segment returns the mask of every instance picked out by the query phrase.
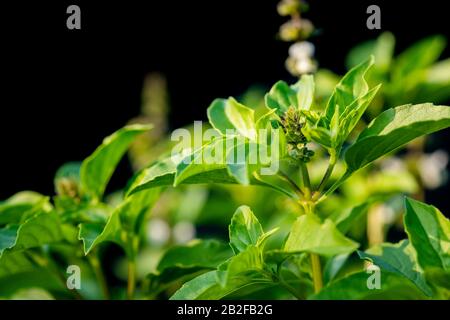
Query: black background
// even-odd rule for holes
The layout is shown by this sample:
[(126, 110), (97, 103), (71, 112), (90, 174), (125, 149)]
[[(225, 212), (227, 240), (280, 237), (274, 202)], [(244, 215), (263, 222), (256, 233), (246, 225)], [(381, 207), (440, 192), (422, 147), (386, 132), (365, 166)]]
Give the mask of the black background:
[[(205, 118), (205, 109), (215, 97), (237, 96), (256, 83), (268, 87), (279, 79), (291, 80), (283, 67), (289, 45), (276, 40), (277, 29), (285, 19), (276, 14), (276, 1), (258, 0), (170, 1), (29, 1), (0, 4), (0, 120), (1, 163), (0, 168), (0, 199), (5, 198), (20, 190), (29, 189), (49, 194), (53, 193), (53, 176), (58, 167), (68, 161), (81, 160), (91, 153), (104, 137), (122, 126), (139, 112), (142, 82), (147, 72), (158, 71), (167, 75), (172, 108), (170, 119), (172, 129)], [(415, 3), (411, 1), (352, 1), (310, 0), (311, 11), (305, 15), (322, 31), (313, 41), (316, 46), (316, 57), (324, 67), (340, 73), (344, 72), (344, 58), (350, 48), (361, 41), (376, 37), (381, 32), (366, 29), (366, 7), (372, 3), (381, 6), (382, 31), (391, 30), (397, 37), (397, 52), (424, 36), (440, 33), (450, 39), (449, 14), (444, 1), (432, 0)], [(82, 30), (67, 30), (66, 25), (66, 7), (74, 3), (81, 7)], [(448, 187), (430, 193), (427, 200), (445, 211), (448, 206)], [(121, 173), (114, 178), (113, 184), (121, 185), (130, 174), (129, 169), (122, 163)], [(449, 130), (439, 134), (437, 147), (448, 148)], [(442, 57), (450, 57), (448, 48)]]

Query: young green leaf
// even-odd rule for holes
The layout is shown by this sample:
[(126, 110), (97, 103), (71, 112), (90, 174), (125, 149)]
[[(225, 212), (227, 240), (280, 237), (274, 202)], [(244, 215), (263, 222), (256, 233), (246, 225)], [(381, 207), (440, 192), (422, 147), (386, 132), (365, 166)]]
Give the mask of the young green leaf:
[(237, 209), (232, 218), (229, 227), (230, 245), (235, 253), (236, 255), (240, 252), (245, 251), (248, 246), (252, 245), (256, 245), (260, 237), (263, 236), (264, 232), (261, 225), (256, 217), (248, 206), (242, 206)]
[(291, 87), (297, 92), (297, 105), (298, 109), (303, 110), (309, 110), (313, 102), (314, 98), (314, 88), (315, 90), (314, 81), (314, 77), (311, 75), (303, 75), (299, 81)]
[(417, 258), (420, 265), (423, 269), (434, 267), (440, 268), (446, 270), (450, 270), (450, 222), (438, 209), (434, 207), (406, 197), (405, 203), (406, 211), (404, 218), (405, 229), (412, 245), (415, 249), (417, 253)]
[(298, 104), (297, 96), (297, 92), (292, 88), (284, 81), (278, 81), (265, 96), (265, 102), (267, 107), (271, 109), (275, 109), (277, 114), (281, 116), (288, 110), (290, 106), (297, 108)]
[(223, 135), (229, 135), (231, 131), (229, 130), (233, 130), (235, 135), (239, 134), (252, 140), (256, 139), (256, 129), (254, 115), (254, 111), (251, 109), (239, 103), (233, 98), (227, 99), (215, 99), (207, 111), (209, 121), (213, 127)]
[(335, 88), (327, 104), (325, 116), (329, 125), (333, 116), (337, 110), (340, 117), (352, 103), (365, 95), (368, 91), (368, 86), (364, 77), (369, 68), (373, 65), (374, 61), (373, 55), (369, 59), (351, 69), (342, 79)]
[(267, 107), (274, 110), (280, 116), (284, 115), (290, 106), (300, 110), (307, 111), (309, 110), (313, 102), (314, 96), (314, 79), (312, 75), (303, 75), (299, 81), (295, 84), (290, 86), (283, 81), (278, 81), (265, 96), (265, 102)]
[(96, 199), (100, 199), (102, 197), (106, 187), (117, 165), (129, 146), (134, 140), (136, 136), (143, 133), (151, 128), (151, 126), (137, 125), (130, 125), (121, 129), (104, 139), (102, 145), (96, 149), (94, 153), (84, 160), (82, 164), (80, 174), (81, 184), (83, 192)]
[(217, 279), (222, 287), (226, 287), (231, 278), (245, 274), (249, 271), (259, 271), (263, 270), (264, 265), (262, 255), (262, 249), (254, 245), (249, 245), (246, 249), (240, 252), (218, 267), (217, 274)]
[(409, 241), (405, 240), (395, 244), (386, 243), (376, 247), (371, 248), (365, 252), (358, 251), (359, 256), (363, 259), (369, 260), (382, 269), (404, 276), (415, 284), (422, 292), (428, 296), (432, 296), (432, 292), (426, 282), (424, 275), (419, 266), (416, 260), (416, 254), (413, 247), (409, 243)]
[(358, 248), (358, 244), (350, 239), (345, 237), (336, 227), (332, 221), (327, 219), (323, 224), (316, 217), (308, 215), (303, 215), (296, 220), (293, 225), (290, 233), (284, 246), (284, 251), (289, 253), (306, 252), (314, 253), (325, 256), (330, 256), (353, 252)]

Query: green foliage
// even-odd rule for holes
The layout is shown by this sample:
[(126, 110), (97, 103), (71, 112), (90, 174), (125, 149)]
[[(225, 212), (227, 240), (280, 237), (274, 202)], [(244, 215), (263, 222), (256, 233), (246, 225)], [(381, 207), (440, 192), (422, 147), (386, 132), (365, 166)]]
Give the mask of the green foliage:
[(405, 202), (406, 212), (404, 219), (405, 225), (405, 229), (408, 234), (410, 241), (417, 251), (417, 255), (418, 261), (423, 269), (436, 267), (448, 271), (450, 270), (450, 221), (436, 208), (408, 198)]
[[(450, 108), (429, 103), (409, 104), (385, 110), (364, 128), (364, 112), (376, 101), (383, 73), (392, 72), (392, 77), (402, 81), (423, 72), (436, 79), (443, 76), (430, 65), (438, 58), (443, 45), (442, 38), (432, 38), (408, 50), (394, 60), (391, 54), (395, 40), (386, 33), (376, 43), (359, 48), (349, 56), (350, 64), (358, 63), (336, 85), (324, 107), (315, 98), (321, 89), (310, 75), (302, 76), (297, 83), (290, 85), (282, 81), (277, 82), (264, 97), (264, 105), (254, 109), (231, 98), (214, 100), (206, 112), (215, 135), (201, 146), (152, 156), (153, 162), (134, 175), (123, 189), (108, 196), (104, 192), (119, 162), (135, 139), (151, 127), (140, 125), (126, 126), (107, 138), (83, 163), (70, 163), (60, 167), (54, 178), (56, 197), (50, 198), (33, 192), (22, 192), (0, 203), (0, 286), (0, 297), (33, 295), (46, 298), (84, 295), (97, 298), (124, 298), (124, 289), (110, 292), (103, 273), (102, 251), (110, 242), (118, 245), (124, 253), (127, 270), (127, 297), (186, 299), (258, 298), (268, 290), (284, 299), (449, 299), (450, 223), (438, 209), (409, 198), (405, 201), (404, 225), (408, 238), (396, 244), (386, 243), (370, 246), (365, 237), (366, 216), (376, 204), (397, 199), (393, 195), (417, 191), (418, 185), (410, 173), (370, 172), (375, 162), (418, 138), (450, 126)], [(214, 197), (214, 192), (233, 194), (235, 202), (223, 197), (205, 210), (211, 219), (217, 219), (218, 203), (227, 211), (238, 203), (252, 203), (251, 195), (260, 197), (256, 212), (265, 211), (259, 220), (247, 204), (239, 206), (230, 219), (228, 244), (218, 240), (202, 239), (166, 246), (155, 243), (159, 230), (146, 228), (151, 213), (173, 227), (166, 240), (170, 244), (181, 241), (176, 229), (184, 223), (195, 223), (205, 199)], [(68, 264), (80, 265), (88, 276), (88, 289), (67, 293), (61, 273)], [(183, 184), (244, 185), (247, 189), (232, 189), (228, 186), (216, 186), (196, 197), (185, 191)], [(362, 265), (371, 263), (381, 268), (382, 289), (371, 289), (368, 285), (369, 272)], [(38, 291), (29, 293), (29, 285), (38, 270), (46, 270), (52, 279)], [(11, 281), (23, 275), (31, 281), (13, 285)], [(182, 200), (175, 198), (172, 187), (176, 187)], [(174, 215), (164, 215), (164, 209), (176, 211)], [(391, 83), (383, 94), (397, 88)], [(279, 194), (254, 187), (267, 187)], [(234, 159), (237, 152), (245, 156), (241, 159)], [(333, 194), (342, 185), (341, 195)], [(371, 51), (379, 61), (367, 55)], [(266, 171), (275, 164), (276, 170)], [(266, 154), (265, 159), (256, 150)], [(181, 203), (182, 208), (172, 208)], [(370, 70), (379, 76), (371, 76)]]
[(331, 220), (327, 220), (322, 224), (315, 216), (304, 215), (299, 217), (292, 227), (290, 234), (285, 244), (284, 249), (287, 252), (310, 252), (325, 256), (332, 256), (351, 252), (357, 249), (358, 244), (347, 238), (341, 233), (339, 231)]
[(83, 161), (80, 173), (81, 186), (83, 191), (90, 196), (96, 199), (101, 199), (105, 190), (106, 186), (114, 171), (118, 163), (136, 136), (150, 129), (148, 126), (136, 125), (123, 128), (105, 139), (100, 147), (98, 147), (92, 155)]
[(410, 246), (408, 241), (404, 240), (395, 245), (387, 243), (378, 247), (374, 247), (365, 252), (359, 252), (360, 258), (371, 260), (376, 265), (388, 271), (401, 275), (410, 280), (421, 290), (427, 295), (431, 296), (431, 291), (425, 281), (425, 278), (418, 265), (415, 256), (415, 252), (412, 246)]

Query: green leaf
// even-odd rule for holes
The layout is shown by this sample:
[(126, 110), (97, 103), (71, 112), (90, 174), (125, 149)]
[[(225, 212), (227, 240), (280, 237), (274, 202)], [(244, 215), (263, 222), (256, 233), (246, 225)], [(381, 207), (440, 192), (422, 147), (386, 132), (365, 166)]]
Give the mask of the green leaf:
[(438, 35), (436, 36), (428, 37), (416, 43), (400, 54), (397, 58), (393, 66), (392, 72), (393, 78), (393, 82), (401, 82), (401, 79), (407, 75), (417, 70), (424, 68), (428, 66), (438, 59), (445, 47), (446, 41), (444, 37)]
[(233, 278), (246, 273), (249, 271), (259, 271), (263, 270), (264, 262), (263, 264), (262, 252), (260, 248), (254, 245), (250, 245), (244, 250), (240, 252), (218, 267), (217, 276), (218, 281), (223, 287), (227, 286), (229, 281)]
[(368, 289), (367, 282), (371, 274), (363, 271), (355, 273), (349, 275), (336, 281), (330, 283), (322, 289), (319, 293), (312, 296), (308, 299), (325, 300), (411, 300), (422, 300), (427, 298), (410, 281), (403, 277), (396, 274), (385, 271), (380, 273), (381, 279), (380, 278), (381, 288), (379, 289)]
[(39, 210), (43, 208), (47, 210), (51, 208), (51, 206), (48, 201), (48, 198), (38, 193), (29, 191), (24, 191), (16, 194), (12, 196), (2, 203), (0, 205), (0, 225), (11, 224), (17, 224)]
[[(219, 183), (237, 183), (235, 179), (230, 176), (226, 167), (221, 165), (216, 167), (212, 166), (204, 167), (200, 164), (196, 164), (186, 158), (180, 157), (168, 157), (153, 164), (147, 168), (143, 169), (134, 179), (128, 188), (126, 194), (129, 196), (137, 192), (144, 190), (161, 186), (174, 186), (175, 176), (177, 172), (177, 167), (181, 161), (186, 159), (186, 163), (180, 165), (180, 170), (185, 171), (184, 176), (179, 177), (178, 184), (196, 184)], [(187, 168), (190, 164), (193, 168)], [(195, 157), (198, 153), (194, 153)]]
[(167, 251), (159, 262), (157, 269), (159, 271), (172, 267), (187, 268), (192, 267), (215, 268), (233, 255), (229, 246), (222, 242), (215, 240), (194, 240), (185, 245), (174, 246)]
[(84, 160), (81, 167), (81, 184), (83, 191), (94, 198), (99, 199), (102, 197), (106, 187), (117, 165), (131, 143), (134, 141), (135, 137), (150, 129), (150, 126), (138, 125), (130, 125), (121, 129), (104, 139), (102, 145), (96, 149), (94, 153)]
[[(176, 185), (181, 184), (206, 184), (210, 183), (237, 184), (238, 182), (230, 173), (226, 165), (208, 164), (196, 164), (192, 158), (198, 157), (202, 158), (204, 156), (199, 154), (204, 151), (198, 151), (191, 157), (178, 159), (172, 160), (172, 157), (166, 158), (153, 164), (149, 167), (144, 169), (136, 176), (129, 186), (126, 192), (128, 196), (147, 189), (163, 186), (173, 186), (177, 169), (179, 164), (180, 174)], [(255, 171), (250, 179), (250, 185), (260, 185), (270, 187), (291, 197), (298, 198), (297, 189), (279, 177), (274, 175), (260, 175)], [(202, 148), (209, 148), (208, 152), (212, 152), (215, 146), (205, 146)], [(186, 163), (180, 163), (180, 161), (186, 159)]]
[(330, 256), (352, 252), (358, 248), (358, 244), (350, 239), (345, 237), (336, 227), (332, 221), (328, 219), (322, 224), (316, 217), (308, 215), (303, 215), (296, 220), (293, 225), (290, 233), (284, 247), (284, 251), (292, 253), (303, 252), (310, 252), (325, 256)]
[(314, 98), (314, 77), (311, 75), (303, 75), (298, 83), (292, 86), (297, 92), (297, 108), (301, 110), (309, 110), (313, 102)]
[(335, 224), (338, 230), (344, 234), (346, 234), (350, 229), (353, 223), (358, 220), (358, 218), (367, 213), (368, 209), (373, 202), (374, 201), (367, 201), (348, 210), (340, 211), (336, 211), (329, 217)]
[(356, 100), (366, 95), (369, 89), (364, 77), (369, 68), (373, 65), (374, 61), (373, 55), (369, 59), (351, 69), (342, 79), (335, 88), (327, 104), (325, 114), (328, 124), (330, 122), (337, 109), (339, 115), (342, 115), (347, 108)]
[(240, 252), (245, 251), (248, 246), (252, 245), (256, 245), (259, 239), (264, 233), (263, 229), (261, 225), (256, 217), (248, 206), (242, 206), (237, 209), (232, 218), (229, 227), (230, 245), (235, 253), (236, 255)]
[(450, 300), (450, 272), (439, 268), (429, 268), (425, 270), (425, 277), (429, 285), (431, 286), (434, 293), (433, 298), (435, 299)]
[[(101, 242), (102, 239), (99, 238), (105, 228), (105, 224), (99, 223), (81, 223), (79, 227), (79, 231), (78, 238), (83, 241), (83, 245), (84, 251), (86, 255), (91, 251), (94, 246)], [(112, 224), (111, 219), (107, 223)]]
[(404, 218), (405, 229), (412, 245), (415, 249), (417, 253), (418, 262), (423, 269), (434, 267), (440, 268), (446, 270), (450, 270), (450, 222), (438, 209), (434, 207), (406, 197), (405, 203), (406, 211)]
[[(210, 143), (205, 144), (203, 147), (186, 157), (177, 165), (175, 178), (174, 181), (174, 186), (177, 186), (189, 178), (200, 177), (208, 177), (211, 182), (222, 183), (219, 181), (228, 182), (235, 182), (234, 178), (230, 176), (227, 170), (227, 159), (226, 159), (229, 149), (234, 147), (236, 138), (232, 137), (230, 138), (216, 139)], [(225, 177), (223, 175), (224, 171), (227, 173)], [(206, 178), (203, 182), (207, 182)]]
[(331, 257), (328, 261), (327, 261), (324, 267), (323, 276), (324, 283), (328, 283), (332, 281), (338, 274), (341, 270), (347, 261), (348, 261), (350, 254), (342, 254)]
[(435, 106), (429, 103), (414, 105), (406, 105), (387, 110), (374, 119), (365, 130), (363, 130), (354, 144), (348, 148), (345, 154), (345, 160), (347, 164), (347, 172), (344, 177), (347, 177), (353, 172), (363, 167), (384, 155), (397, 149), (416, 138), (423, 135), (432, 133), (450, 126), (450, 107), (444, 106)]
[(343, 119), (340, 120), (338, 125), (339, 139), (337, 139), (338, 143), (339, 144), (343, 143), (348, 136), (353, 130), (372, 101), (380, 88), (381, 84), (369, 90), (368, 92), (357, 99), (347, 108), (341, 116)]
[(257, 169), (258, 165), (249, 163), (250, 158), (253, 157), (257, 160), (258, 152), (257, 154), (258, 147), (261, 147), (257, 143), (245, 141), (241, 142), (237, 141), (235, 145), (227, 152), (226, 159), (226, 164), (228, 172), (231, 176), (235, 178), (238, 183), (249, 186), (253, 171)]
[(78, 238), (83, 241), (84, 247), (84, 251), (86, 255), (96, 246), (103, 242), (110, 241), (122, 246), (128, 255), (132, 255), (133, 246), (130, 245), (130, 237), (140, 234), (140, 231), (143, 226), (147, 214), (156, 201), (160, 191), (159, 189), (148, 189), (139, 193), (130, 196), (126, 199), (113, 211), (106, 224), (100, 223), (81, 223)]
[(254, 115), (254, 110), (251, 109), (239, 103), (234, 99), (230, 97), (229, 99), (215, 99), (207, 111), (209, 121), (213, 127), (223, 135), (235, 135), (239, 134), (253, 140), (256, 138), (256, 129)]
[[(41, 246), (45, 244), (49, 244), (61, 241), (64, 238), (61, 227), (61, 223), (58, 215), (53, 211), (49, 212), (41, 212), (30, 218), (20, 225), (11, 225), (1, 230), (1, 236), (2, 241), (0, 247), (0, 253), (7, 249), (18, 251)], [(14, 238), (14, 232), (16, 235)]]
[(225, 297), (242, 289), (252, 286), (256, 286), (256, 289), (261, 289), (274, 284), (272, 282), (257, 272), (249, 272), (244, 276), (234, 277), (230, 279), (225, 287), (221, 286), (217, 281), (217, 271), (210, 271), (187, 282), (169, 299), (172, 300), (217, 300)]
[(360, 258), (369, 260), (382, 269), (404, 276), (411, 281), (423, 292), (428, 296), (432, 296), (432, 292), (427, 284), (424, 276), (416, 260), (416, 254), (413, 247), (409, 243), (409, 241), (405, 240), (395, 244), (387, 243), (371, 248), (365, 252), (358, 251)]
[(290, 107), (302, 110), (309, 110), (313, 102), (314, 96), (314, 79), (312, 75), (303, 75), (299, 81), (295, 84), (290, 86), (283, 81), (278, 81), (265, 96), (265, 102), (267, 107), (276, 111), (279, 116), (283, 115)]
[(19, 226), (15, 225), (13, 226), (8, 226), (2, 229), (0, 229), (0, 258), (2, 257), (3, 251), (14, 246), (16, 241), (18, 228)]
[(395, 39), (393, 35), (389, 32), (384, 32), (375, 40), (368, 41), (361, 44), (352, 49), (347, 56), (346, 61), (346, 65), (349, 69), (354, 66), (364, 61), (369, 55), (374, 55), (374, 63), (375, 71), (382, 73), (389, 71), (393, 57), (394, 50), (395, 44)]
[(10, 277), (12, 275), (34, 270), (36, 267), (26, 256), (23, 251), (13, 251), (7, 250), (1, 255), (0, 260), (0, 278), (6, 277)]
[[(265, 100), (266, 106), (271, 109), (275, 109), (277, 114), (281, 116), (288, 110), (290, 106), (297, 108), (298, 104), (297, 96), (297, 92), (292, 88), (284, 81), (278, 81), (265, 96)], [(307, 97), (305, 101), (307, 103)]]
[(233, 253), (230, 247), (225, 243), (215, 240), (194, 240), (185, 245), (174, 246), (167, 251), (161, 259), (157, 267), (157, 272), (149, 274), (147, 278), (150, 282), (149, 292), (154, 293), (163, 290), (169, 285), (174, 282), (195, 274), (213, 269), (231, 257)]

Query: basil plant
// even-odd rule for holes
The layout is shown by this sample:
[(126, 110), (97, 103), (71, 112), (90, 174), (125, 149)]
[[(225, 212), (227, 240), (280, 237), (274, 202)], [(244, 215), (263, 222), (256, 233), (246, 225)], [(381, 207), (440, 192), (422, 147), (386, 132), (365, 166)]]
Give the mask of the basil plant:
[[(166, 154), (135, 174), (119, 195), (105, 196), (108, 183), (120, 160), (137, 136), (152, 129), (148, 126), (133, 125), (125, 127), (105, 139), (100, 147), (81, 163), (70, 163), (60, 168), (55, 177), (56, 196), (52, 198), (30, 192), (18, 193), (0, 204), (0, 297), (11, 297), (20, 285), (19, 278), (62, 298), (160, 298), (164, 293), (172, 299), (277, 298), (292, 299), (450, 299), (450, 221), (436, 208), (410, 198), (404, 200), (404, 227), (408, 238), (396, 243), (385, 243), (362, 250), (365, 245), (351, 238), (348, 232), (365, 211), (365, 204), (359, 204), (350, 210), (323, 216), (318, 210), (355, 172), (392, 153), (417, 138), (450, 127), (450, 107), (427, 103), (402, 105), (385, 110), (369, 123), (355, 139), (352, 134), (379, 91), (380, 85), (370, 87), (364, 77), (374, 63), (372, 56), (350, 70), (338, 83), (323, 109), (315, 100), (315, 83), (313, 75), (303, 75), (298, 82), (290, 85), (282, 81), (277, 82), (265, 96), (264, 112), (257, 112), (232, 98), (214, 100), (206, 112), (212, 129), (202, 133), (202, 144), (182, 141)], [(145, 222), (165, 188), (184, 184), (235, 184), (267, 188), (275, 193), (280, 193), (294, 201), (297, 216), (286, 233), (278, 227), (264, 228), (250, 207), (243, 205), (237, 208), (229, 225), (229, 244), (213, 239), (199, 239), (166, 249), (156, 267), (143, 278), (137, 276), (137, 259), (144, 246)], [(126, 288), (117, 288), (108, 282), (100, 252), (105, 242), (115, 243), (125, 255), (127, 273)], [(310, 179), (311, 163), (324, 152), (329, 161), (318, 182)], [(80, 267), (83, 281), (81, 288), (69, 288), (65, 270), (67, 265)], [(379, 271), (382, 276), (380, 286), (376, 277)], [(345, 167), (335, 177), (338, 166)]]

